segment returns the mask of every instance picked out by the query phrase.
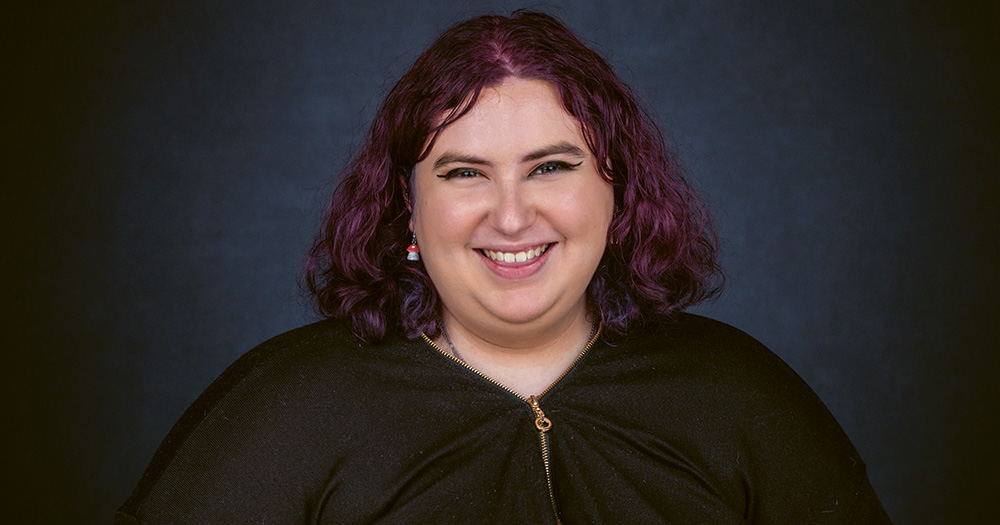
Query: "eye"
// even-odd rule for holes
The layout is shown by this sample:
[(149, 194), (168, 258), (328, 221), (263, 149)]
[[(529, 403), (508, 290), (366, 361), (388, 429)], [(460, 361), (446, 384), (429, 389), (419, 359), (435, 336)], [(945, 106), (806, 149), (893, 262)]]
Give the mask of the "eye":
[(471, 178), (478, 177), (482, 175), (478, 170), (467, 168), (456, 168), (446, 173), (435, 175), (439, 178), (447, 180), (454, 178)]
[(542, 175), (562, 171), (571, 171), (580, 166), (582, 162), (572, 164), (562, 161), (550, 161), (539, 166), (532, 170), (531, 175)]

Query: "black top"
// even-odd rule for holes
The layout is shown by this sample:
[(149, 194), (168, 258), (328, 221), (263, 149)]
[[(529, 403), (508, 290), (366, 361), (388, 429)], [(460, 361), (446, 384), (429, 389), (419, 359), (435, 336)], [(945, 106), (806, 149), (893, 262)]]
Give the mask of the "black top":
[(376, 346), (364, 345), (334, 320), (321, 322), (280, 335), (244, 355), (204, 392), (168, 434), (134, 492), (116, 516), (116, 523), (556, 523), (555, 510), (563, 523), (788, 523), (889, 523), (856, 451), (824, 405), (801, 379), (773, 353), (739, 330), (702, 317), (683, 315), (674, 323), (649, 327), (615, 348), (598, 341), (538, 402), (552, 426), (546, 433), (536, 429), (536, 414), (528, 402), (493, 383), (423, 341), (394, 338)]

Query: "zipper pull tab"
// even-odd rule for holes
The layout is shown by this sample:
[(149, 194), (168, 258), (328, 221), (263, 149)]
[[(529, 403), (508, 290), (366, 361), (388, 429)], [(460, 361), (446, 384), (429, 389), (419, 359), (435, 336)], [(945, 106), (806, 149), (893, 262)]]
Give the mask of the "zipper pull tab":
[(552, 423), (544, 414), (539, 405), (537, 398), (534, 396), (530, 396), (528, 400), (535, 415), (535, 424), (537, 429), (542, 432), (547, 432), (552, 427)]

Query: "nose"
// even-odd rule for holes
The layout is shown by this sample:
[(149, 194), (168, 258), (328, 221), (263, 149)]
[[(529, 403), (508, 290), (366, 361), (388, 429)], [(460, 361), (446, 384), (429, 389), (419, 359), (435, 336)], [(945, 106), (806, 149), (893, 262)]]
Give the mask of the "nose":
[(533, 196), (521, 181), (510, 181), (496, 185), (495, 205), (491, 217), (495, 229), (506, 236), (513, 237), (526, 230), (533, 224), (537, 215), (537, 211)]

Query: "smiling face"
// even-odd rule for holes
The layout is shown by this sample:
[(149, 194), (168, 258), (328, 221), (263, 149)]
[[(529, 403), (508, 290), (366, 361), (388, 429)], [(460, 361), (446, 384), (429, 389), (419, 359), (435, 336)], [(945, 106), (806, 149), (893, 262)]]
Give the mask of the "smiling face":
[(594, 156), (587, 146), (579, 122), (564, 110), (556, 87), (546, 81), (509, 78), (493, 88), (485, 88), (470, 112), (441, 131), (428, 156), (415, 166), (412, 226), (419, 243), (422, 261), (442, 301), (445, 324), (451, 329), (455, 322), (464, 329), (488, 339), (528, 332), (538, 334), (586, 321), (585, 291), (603, 255), (614, 203), (612, 186), (600, 176)]

